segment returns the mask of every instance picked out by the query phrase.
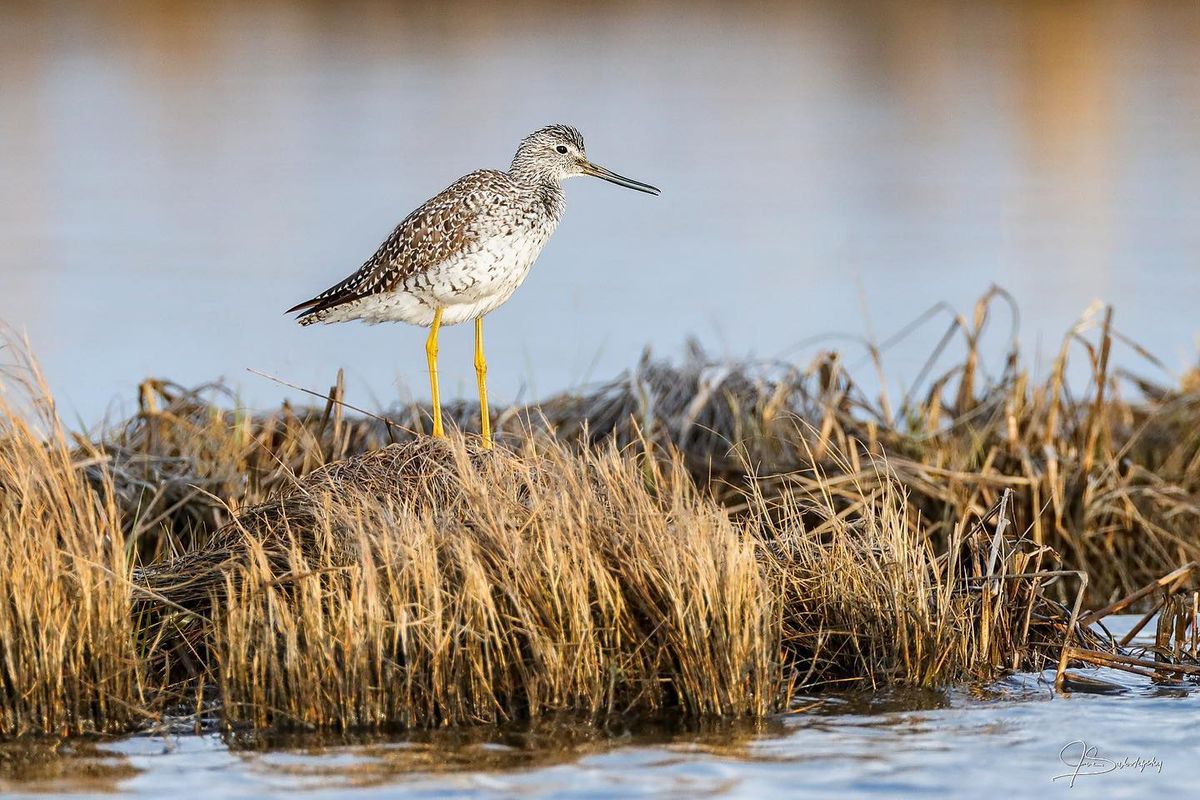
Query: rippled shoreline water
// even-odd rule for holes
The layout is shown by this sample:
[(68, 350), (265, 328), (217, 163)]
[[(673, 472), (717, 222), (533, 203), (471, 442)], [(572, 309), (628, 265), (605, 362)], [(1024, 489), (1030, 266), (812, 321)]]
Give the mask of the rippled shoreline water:
[[(738, 798), (746, 797), (1069, 796), (1142, 797), (1152, 794), (1190, 796), (1200, 773), (1193, 729), (1200, 702), (1195, 685), (1158, 684), (1106, 670), (1103, 677), (1123, 688), (1119, 693), (1052, 696), (1053, 673), (1016, 675), (984, 690), (851, 692), (797, 700), (798, 711), (754, 723), (715, 723), (684, 729), (645, 724), (603, 729), (561, 721), (519, 727), (427, 732), (395, 737), (293, 737), (235, 741), (233, 748), (218, 735), (142, 735), (104, 743), (78, 742), (26, 751), (26, 765), (18, 767), (10, 746), (0, 777), (0, 790), (15, 795), (58, 792), (81, 796), (159, 797), (201, 787), (208, 797), (287, 797), (302, 791), (305, 797), (626, 797), (651, 795)], [(1077, 769), (1084, 746), (1094, 757)], [(1115, 619), (1117, 630), (1138, 617)]]

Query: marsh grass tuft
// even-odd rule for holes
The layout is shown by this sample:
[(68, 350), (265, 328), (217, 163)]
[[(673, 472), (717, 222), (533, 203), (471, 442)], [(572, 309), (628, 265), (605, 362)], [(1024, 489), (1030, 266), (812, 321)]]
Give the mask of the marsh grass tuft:
[(87, 446), (78, 447), (60, 423), (40, 373), (22, 348), (10, 347), (3, 351), (14, 360), (4, 368), (4, 391), (0, 395), (0, 565), (4, 565), (0, 589), (0, 735), (40, 732), (66, 734), (123, 729), (145, 718), (146, 677), (134, 645), (134, 626), (130, 601), (130, 571), (120, 517), (111, 481), (88, 482), (83, 469), (104, 458)]
[[(1194, 575), (1179, 565), (1200, 559), (1200, 444), (1196, 387), (1169, 389), (1111, 371), (1109, 352), (1120, 339), (1109, 316), (1072, 330), (1048, 376), (1040, 382), (1021, 368), (1015, 345), (998, 377), (985, 378), (979, 343), (997, 293), (983, 299), (972, 322), (956, 318), (945, 341), (962, 335), (967, 355), (939, 377), (932, 370), (896, 403), (867, 397), (832, 353), (807, 368), (717, 363), (696, 351), (679, 367), (648, 361), (606, 386), (497, 414), (497, 450), (479, 451), (468, 429), (440, 443), (416, 435), (421, 408), (401, 409), (386, 419), (345, 414), (336, 385), (326, 405), (255, 414), (231, 410), (220, 386), (188, 391), (164, 382), (145, 383), (133, 419), (91, 436), (66, 432), (26, 350), (11, 345), (0, 412), (0, 558), (8, 577), (0, 589), (0, 733), (119, 731), (184, 718), (234, 729), (377, 729), (545, 719), (565, 714), (587, 719), (757, 717), (786, 708), (798, 691), (832, 687), (933, 686), (1052, 666), (1061, 682), (1070, 663), (1117, 663), (1146, 672), (1145, 659), (1128, 653), (1077, 618), (1085, 589), (1093, 606), (1127, 607), (1139, 597), (1173, 611), (1167, 674), (1192, 674), (1196, 651)], [(1090, 377), (1078, 395), (1066, 381), (1071, 348), (1084, 351)], [(465, 427), (475, 411), (458, 405), (448, 415)]]
[(567, 709), (593, 717), (634, 712), (653, 715), (670, 708), (694, 716), (759, 716), (777, 708), (782, 697), (777, 659), (779, 607), (759, 569), (753, 541), (713, 503), (700, 498), (678, 465), (654, 466), (648, 471), (613, 450), (578, 456), (555, 444), (519, 453), (478, 451), (460, 440), (407, 442), (314, 474), (285, 496), (244, 516), (223, 536), (240, 537), (245, 552), (228, 572), (215, 629), (222, 701), (228, 721), (260, 726), (286, 723), (347, 728), (393, 724), (415, 726), (528, 719)]
[(785, 508), (759, 496), (757, 513), (734, 516), (698, 491), (679, 458), (654, 460), (604, 447), (577, 452), (556, 441), (529, 436), (520, 451), (481, 451), (462, 437), (405, 442), (317, 470), (262, 505), (246, 509), (201, 551), (139, 572), (169, 621), (185, 608), (204, 620), (201, 642), (187, 636), (168, 646), (210, 654), (224, 721), (234, 727), (351, 729), (519, 721), (567, 712), (596, 720), (617, 716), (757, 717), (785, 707), (796, 688), (843, 684), (934, 686), (993, 673), (997, 665), (1040, 669), (1056, 658), (1065, 622), (1041, 640), (1025, 621), (1035, 610), (1052, 625), (1058, 609), (1023, 581), (1007, 581), (1040, 553), (1010, 542), (974, 583), (968, 574), (996, 538), (979, 535), (938, 559), (906, 524), (902, 490), (894, 483), (880, 513), (866, 500), (857, 520), (789, 501)]

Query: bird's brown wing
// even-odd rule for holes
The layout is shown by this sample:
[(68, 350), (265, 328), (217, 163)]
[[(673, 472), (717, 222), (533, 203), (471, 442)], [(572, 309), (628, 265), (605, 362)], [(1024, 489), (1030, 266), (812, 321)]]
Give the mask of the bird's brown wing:
[(286, 313), (302, 312), (298, 318), (302, 324), (317, 321), (330, 309), (377, 293), (393, 291), (411, 277), (434, 267), (457, 253), (470, 249), (480, 239), (480, 229), (475, 223), (495, 200), (500, 184), (509, 180), (507, 174), (488, 170), (481, 170), (465, 176), (409, 214), (393, 231), (373, 255), (353, 274), (311, 299), (290, 308)]

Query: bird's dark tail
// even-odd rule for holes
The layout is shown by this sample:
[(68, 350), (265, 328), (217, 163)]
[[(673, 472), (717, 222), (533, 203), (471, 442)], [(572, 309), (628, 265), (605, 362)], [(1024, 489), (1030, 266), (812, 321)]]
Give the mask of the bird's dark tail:
[(289, 314), (300, 312), (296, 319), (299, 324), (306, 325), (319, 321), (319, 316), (321, 302), (319, 298), (314, 298), (287, 309), (284, 313)]

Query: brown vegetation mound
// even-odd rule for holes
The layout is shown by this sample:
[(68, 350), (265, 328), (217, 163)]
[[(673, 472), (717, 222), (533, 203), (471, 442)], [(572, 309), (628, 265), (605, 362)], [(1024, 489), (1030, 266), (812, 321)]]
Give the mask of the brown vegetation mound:
[[(48, 392), (18, 349), (0, 415), (0, 644), (0, 732), (120, 730), (188, 712), (229, 725), (386, 727), (534, 718), (562, 710), (596, 718), (612, 714), (760, 715), (786, 706), (797, 689), (858, 684), (938, 685), (1014, 669), (1063, 668), (1068, 660), (1124, 666), (1144, 674), (1194, 675), (1197, 644), (1193, 566), (1200, 560), (1200, 401), (1191, 383), (1172, 391), (1111, 373), (1108, 354), (1118, 336), (1105, 315), (1095, 343), (1074, 328), (1045, 382), (1023, 372), (1014, 347), (1000, 376), (984, 380), (977, 344), (990, 309), (985, 300), (971, 325), (960, 320), (950, 329), (968, 342), (965, 360), (892, 403), (868, 400), (831, 353), (809, 368), (713, 363), (697, 351), (680, 367), (650, 362), (592, 392), (498, 414), (498, 450), (482, 453), (468, 433), (440, 443), (421, 436), (422, 408), (391, 415), (410, 424), (342, 414), (340, 389), (322, 407), (249, 415), (164, 383), (145, 383), (138, 416), (93, 438), (65, 433)], [(1104, 612), (1136, 604), (1169, 610), (1153, 654), (1133, 655), (1075, 622), (1082, 592), (1091, 583), (1094, 606), (1128, 594)], [(1082, 394), (1067, 389), (1067, 352), (1079, 345), (1092, 375)], [(463, 405), (450, 415), (468, 425), (473, 412)]]
[(562, 709), (590, 715), (675, 709), (689, 715), (760, 715), (777, 707), (783, 696), (777, 660), (780, 613), (756, 559), (754, 543), (714, 504), (699, 497), (681, 471), (624, 458), (614, 450), (581, 457), (555, 446), (519, 454), (421, 438), (316, 471), (277, 498), (241, 514), (206, 549), (147, 572), (144, 579), (177, 618), (183, 607), (212, 618), (214, 664), (225, 718), (230, 723), (354, 726), (417, 726), (534, 717)]

